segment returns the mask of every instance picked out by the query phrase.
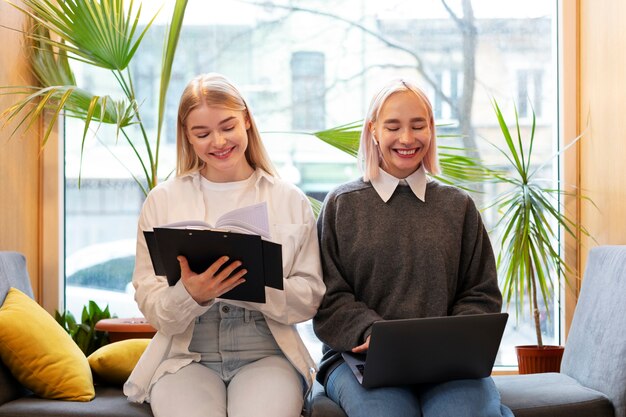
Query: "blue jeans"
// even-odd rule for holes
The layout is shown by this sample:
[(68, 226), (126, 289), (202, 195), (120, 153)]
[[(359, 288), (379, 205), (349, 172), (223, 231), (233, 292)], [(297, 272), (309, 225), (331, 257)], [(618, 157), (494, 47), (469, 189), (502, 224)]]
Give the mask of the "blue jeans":
[(269, 356), (285, 357), (273, 336), (262, 313), (221, 302), (211, 307), (205, 314), (197, 318), (189, 350), (201, 354), (201, 364), (208, 367), (221, 375), (222, 379), (227, 382), (234, 377), (242, 366)]
[(347, 365), (342, 362), (328, 377), (325, 389), (328, 396), (334, 401), (340, 405), (349, 417), (498, 417), (513, 417), (513, 413), (506, 407), (500, 404), (500, 396), (491, 378), (453, 381), (439, 384), (420, 386), (386, 387), (370, 389), (365, 389), (360, 385)]

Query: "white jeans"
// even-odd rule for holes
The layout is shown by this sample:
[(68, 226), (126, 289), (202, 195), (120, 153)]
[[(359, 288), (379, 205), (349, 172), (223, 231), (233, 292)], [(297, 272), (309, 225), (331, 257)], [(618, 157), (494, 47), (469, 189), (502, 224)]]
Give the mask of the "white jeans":
[(295, 417), (301, 414), (304, 398), (302, 377), (278, 348), (261, 314), (221, 303), (197, 319), (190, 349), (202, 353), (201, 363), (191, 363), (173, 374), (167, 374), (156, 382), (151, 392), (151, 407), (155, 417)]

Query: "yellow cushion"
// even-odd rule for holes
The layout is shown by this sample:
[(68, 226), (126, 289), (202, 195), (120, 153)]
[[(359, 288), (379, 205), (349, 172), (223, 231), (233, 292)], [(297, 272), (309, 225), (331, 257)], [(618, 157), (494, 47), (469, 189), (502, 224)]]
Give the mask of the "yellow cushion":
[(52, 316), (28, 296), (15, 288), (11, 288), (0, 310), (0, 357), (20, 383), (40, 397), (51, 399), (82, 401), (88, 401), (94, 398), (95, 394), (92, 377), (88, 362), (84, 354), (63, 328), (54, 320)]
[(116, 385), (121, 385), (126, 381), (143, 353), (148, 345), (151, 339), (127, 339), (106, 345), (93, 352), (88, 358), (89, 364), (93, 372), (97, 379)]

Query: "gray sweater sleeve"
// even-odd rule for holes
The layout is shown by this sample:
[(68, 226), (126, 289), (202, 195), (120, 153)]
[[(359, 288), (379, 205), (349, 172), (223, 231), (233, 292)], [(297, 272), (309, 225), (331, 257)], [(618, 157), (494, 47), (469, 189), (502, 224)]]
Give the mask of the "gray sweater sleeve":
[(335, 223), (337, 216), (347, 216), (349, 213), (337, 214), (337, 194), (332, 193), (328, 195), (318, 219), (318, 233), (320, 240), (321, 255), (324, 281), (326, 285), (326, 293), (316, 315), (313, 320), (314, 330), (319, 339), (335, 351), (346, 351), (363, 343), (370, 332), (371, 325), (376, 321), (382, 319), (377, 313), (355, 297), (354, 290), (345, 279), (345, 273), (339, 258)]
[(490, 240), (479, 213), (472, 199), (468, 197), (464, 221), (458, 283), (455, 300), (449, 315), (490, 313), (501, 311), (502, 299), (498, 284), (495, 260)]

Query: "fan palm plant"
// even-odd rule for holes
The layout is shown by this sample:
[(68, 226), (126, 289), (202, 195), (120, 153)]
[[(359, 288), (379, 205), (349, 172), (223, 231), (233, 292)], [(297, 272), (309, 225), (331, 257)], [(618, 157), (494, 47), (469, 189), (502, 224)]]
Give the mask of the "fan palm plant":
[[(1, 87), (0, 94), (21, 96), (19, 100), (3, 112), (4, 125), (15, 121), (17, 126), (12, 135), (23, 125), (30, 127), (46, 112), (52, 116), (42, 139), (42, 146), (46, 143), (57, 120), (61, 114), (81, 120), (84, 124), (81, 148), (81, 160), (85, 143), (93, 124), (105, 123), (116, 126), (117, 137), (127, 142), (141, 167), (143, 177), (130, 173), (145, 194), (157, 184), (159, 156), (166, 95), (170, 79), (172, 65), (187, 4), (187, 0), (176, 0), (164, 44), (158, 105), (157, 133), (154, 139), (149, 138), (141, 114), (140, 98), (136, 96), (132, 75), (129, 66), (142, 40), (156, 18), (156, 13), (141, 30), (139, 25), (142, 7), (131, 0), (127, 6), (123, 0), (22, 0), (19, 4), (8, 0), (4, 0), (31, 18), (32, 24), (25, 32), (32, 45), (30, 49), (33, 72), (39, 82), (38, 86)], [(77, 86), (70, 64), (71, 59), (110, 71), (115, 78), (119, 89), (119, 95), (96, 95)], [(137, 129), (140, 133), (138, 138), (134, 133)]]
[(542, 181), (538, 174), (544, 166), (533, 166), (533, 152), (535, 143), (536, 119), (534, 110), (532, 110), (532, 122), (528, 139), (523, 139), (517, 109), (515, 108), (515, 131), (511, 132), (497, 103), (494, 99), (492, 103), (506, 147), (493, 146), (503, 155), (509, 166), (506, 174), (495, 173), (496, 181), (507, 186), (507, 190), (494, 200), (493, 205), (498, 209), (500, 217), (496, 227), (502, 231), (501, 242), (497, 263), (502, 282), (501, 286), (504, 299), (508, 306), (515, 299), (517, 316), (523, 313), (526, 297), (531, 297), (528, 304), (535, 327), (537, 345), (542, 348), (543, 342), (541, 331), (539, 293), (548, 317), (550, 313), (549, 307), (560, 277), (566, 277), (566, 273), (569, 269), (560, 253), (558, 242), (560, 230), (576, 239), (578, 230), (585, 235), (589, 233), (560, 210), (560, 200), (567, 193), (559, 188), (553, 188), (550, 181)]

